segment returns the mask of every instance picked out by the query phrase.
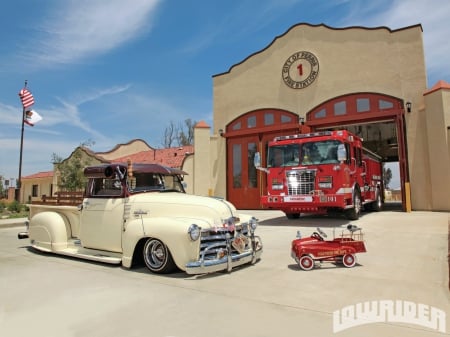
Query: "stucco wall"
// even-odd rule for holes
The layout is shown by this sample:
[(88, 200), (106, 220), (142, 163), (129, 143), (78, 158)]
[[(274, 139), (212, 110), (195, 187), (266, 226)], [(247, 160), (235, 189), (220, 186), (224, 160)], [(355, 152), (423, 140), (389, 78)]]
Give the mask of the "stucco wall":
[(133, 154), (143, 151), (148, 151), (152, 149), (145, 141), (138, 139), (125, 144), (118, 144), (115, 148), (110, 151), (106, 152), (97, 152), (97, 155), (101, 156), (107, 160), (111, 160), (113, 159), (122, 157)]
[(430, 164), (428, 169), (430, 173), (431, 195), (430, 201), (432, 210), (450, 210), (450, 160), (448, 154), (448, 140), (447, 138), (449, 117), (450, 103), (449, 99), (450, 91), (449, 89), (435, 91), (425, 95), (426, 109), (425, 113), (426, 117), (426, 126), (427, 132), (429, 160)]

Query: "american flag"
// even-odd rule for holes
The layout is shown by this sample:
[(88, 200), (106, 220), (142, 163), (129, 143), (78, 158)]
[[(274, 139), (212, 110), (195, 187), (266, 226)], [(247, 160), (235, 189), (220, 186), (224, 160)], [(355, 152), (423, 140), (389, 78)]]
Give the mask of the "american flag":
[(22, 102), (23, 108), (26, 108), (34, 104), (34, 98), (30, 91), (28, 89), (24, 88), (23, 89), (19, 91), (19, 96)]

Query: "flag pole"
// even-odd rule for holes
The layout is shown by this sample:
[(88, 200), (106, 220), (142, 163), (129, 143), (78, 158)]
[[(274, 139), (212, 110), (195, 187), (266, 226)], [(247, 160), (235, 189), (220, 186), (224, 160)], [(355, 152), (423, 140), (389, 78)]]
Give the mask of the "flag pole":
[[(20, 201), (21, 183), (22, 163), (23, 146), (24, 130), (25, 110), (26, 110), (24, 106), (23, 108), (22, 115), (21, 135), (20, 150), (19, 169), (18, 179), (16, 184), (16, 188), (17, 194), (16, 192), (15, 198), (19, 203)], [(25, 83), (24, 88), (28, 87), (27, 86), (27, 80), (25, 80)]]

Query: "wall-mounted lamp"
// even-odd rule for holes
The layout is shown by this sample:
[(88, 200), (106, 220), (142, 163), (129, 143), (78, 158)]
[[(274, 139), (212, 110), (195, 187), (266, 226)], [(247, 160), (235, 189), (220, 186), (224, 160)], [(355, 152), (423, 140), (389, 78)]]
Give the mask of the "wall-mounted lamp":
[(412, 103), (410, 102), (406, 102), (406, 108), (408, 113), (412, 112), (411, 111)]
[(223, 138), (224, 130), (223, 129), (219, 129), (218, 131), (220, 136), (222, 136)]
[(304, 125), (304, 117), (299, 117), (299, 124)]

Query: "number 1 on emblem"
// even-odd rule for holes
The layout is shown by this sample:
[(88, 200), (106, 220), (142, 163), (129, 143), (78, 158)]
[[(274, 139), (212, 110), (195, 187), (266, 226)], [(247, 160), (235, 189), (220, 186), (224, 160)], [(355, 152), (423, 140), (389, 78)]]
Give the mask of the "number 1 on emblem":
[(303, 70), (301, 62), (297, 67), (299, 74), (299, 76), (303, 76)]

